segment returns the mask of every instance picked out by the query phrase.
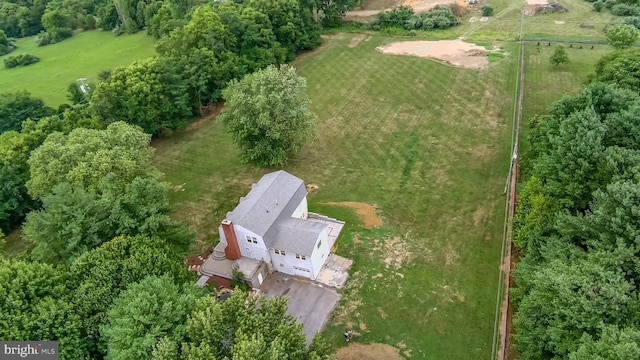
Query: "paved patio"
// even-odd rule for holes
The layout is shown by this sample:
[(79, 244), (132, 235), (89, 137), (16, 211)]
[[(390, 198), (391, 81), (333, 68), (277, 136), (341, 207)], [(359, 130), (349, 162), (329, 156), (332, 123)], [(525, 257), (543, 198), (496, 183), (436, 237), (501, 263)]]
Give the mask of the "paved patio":
[(351, 267), (353, 263), (353, 260), (342, 257), (332, 253), (328, 257), (325, 263), (321, 269), (315, 281), (325, 285), (339, 289), (343, 287), (348, 278), (348, 271)]
[(303, 330), (306, 336), (307, 342), (309, 345), (317, 332), (321, 332), (325, 327), (331, 313), (340, 299), (340, 295), (333, 289), (324, 287), (309, 280), (281, 273), (275, 272), (267, 277), (261, 287), (260, 292), (268, 298), (280, 296), (286, 296), (289, 300), (287, 314), (295, 318), (299, 323), (303, 324)]

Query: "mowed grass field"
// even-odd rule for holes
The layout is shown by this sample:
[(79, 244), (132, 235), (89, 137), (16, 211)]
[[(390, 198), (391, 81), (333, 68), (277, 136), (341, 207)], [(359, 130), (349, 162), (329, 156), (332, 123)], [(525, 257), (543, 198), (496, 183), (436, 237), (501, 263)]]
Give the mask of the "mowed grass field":
[[(56, 107), (63, 103), (67, 103), (67, 87), (78, 78), (87, 78), (90, 82), (96, 80), (97, 72), (121, 66), (128, 65), (135, 60), (146, 58), (155, 55), (154, 44), (154, 39), (143, 32), (131, 35), (116, 36), (110, 32), (97, 31), (81, 32), (59, 43), (42, 47), (37, 46), (33, 37), (17, 40), (18, 49), (7, 55), (0, 57), (0, 92), (11, 92), (21, 90), (28, 90), (33, 96), (43, 99), (48, 106)], [(2, 60), (8, 57), (27, 53), (40, 57), (40, 62), (29, 66), (10, 69), (5, 68)]]
[[(337, 244), (337, 254), (354, 260), (350, 278), (325, 333), (336, 347), (344, 346), (343, 331), (350, 327), (359, 334), (354, 341), (361, 343), (382, 343), (394, 346), (405, 356), (417, 359), (490, 359), (504, 214), (503, 188), (509, 163), (515, 75), (515, 47), (506, 46), (514, 55), (490, 64), (490, 69), (481, 71), (457, 68), (418, 58), (380, 54), (374, 48), (398, 39), (374, 36), (353, 48), (348, 47), (353, 35), (338, 35), (329, 40), (317, 51), (304, 55), (294, 63), (299, 73), (306, 78), (314, 112), (318, 115), (316, 136), (283, 168), (318, 188), (310, 194), (310, 210), (345, 220), (347, 224)], [(191, 131), (156, 142), (156, 164), (174, 186), (172, 194), (176, 218), (188, 221), (197, 232), (203, 248), (215, 244), (217, 225), (263, 174), (277, 169), (259, 169), (239, 163), (238, 154), (229, 137), (214, 119), (197, 124)], [(350, 209), (325, 204), (346, 201), (367, 203), (375, 206), (384, 223), (380, 228), (368, 230)]]

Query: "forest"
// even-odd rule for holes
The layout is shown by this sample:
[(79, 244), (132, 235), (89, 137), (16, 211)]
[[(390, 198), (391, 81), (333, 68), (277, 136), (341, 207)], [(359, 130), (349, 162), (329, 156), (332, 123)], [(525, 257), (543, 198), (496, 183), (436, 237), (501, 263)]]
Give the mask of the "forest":
[(521, 251), (522, 260), (517, 266), (513, 297), (516, 313), (514, 320), (516, 346), (523, 359), (636, 359), (640, 357), (639, 259), (640, 239), (638, 216), (640, 209), (640, 167), (640, 116), (639, 80), (637, 70), (640, 51), (632, 49), (615, 52), (602, 58), (596, 67), (590, 83), (576, 95), (567, 95), (552, 105), (546, 115), (532, 118), (530, 122), (530, 150), (523, 169), (527, 180), (521, 187), (514, 226), (514, 243)]

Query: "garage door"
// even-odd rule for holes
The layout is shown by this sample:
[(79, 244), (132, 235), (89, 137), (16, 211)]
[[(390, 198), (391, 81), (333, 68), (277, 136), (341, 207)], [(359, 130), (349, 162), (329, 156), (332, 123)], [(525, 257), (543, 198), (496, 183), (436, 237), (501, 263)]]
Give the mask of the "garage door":
[(296, 275), (303, 276), (309, 278), (311, 277), (311, 274), (309, 269), (293, 266), (295, 276)]

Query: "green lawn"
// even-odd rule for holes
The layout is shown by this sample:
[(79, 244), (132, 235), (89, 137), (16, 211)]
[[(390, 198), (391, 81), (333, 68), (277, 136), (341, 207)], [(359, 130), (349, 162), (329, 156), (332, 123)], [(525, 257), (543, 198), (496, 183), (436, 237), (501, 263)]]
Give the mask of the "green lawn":
[(613, 50), (607, 46), (594, 46), (592, 50), (590, 45), (583, 45), (583, 49), (579, 49), (577, 44), (572, 48), (567, 47), (570, 63), (565, 65), (557, 66), (550, 65), (549, 59), (554, 51), (554, 44), (548, 47), (546, 42), (541, 42), (539, 47), (536, 42), (526, 44), (525, 59), (526, 64), (523, 111), (523, 119), (525, 120), (536, 114), (544, 114), (549, 106), (566, 94), (573, 94), (581, 89), (588, 76), (593, 73), (594, 65), (604, 55)]
[[(146, 58), (155, 54), (153, 38), (141, 32), (133, 35), (115, 36), (112, 32), (93, 31), (77, 33), (71, 38), (55, 44), (37, 48), (34, 38), (25, 38), (17, 41), (18, 49), (7, 55), (0, 57), (0, 81), (2, 92), (10, 92), (27, 89), (33, 96), (43, 99), (47, 105), (54, 107), (66, 102), (67, 86), (78, 78), (87, 78), (91, 81), (95, 80), (99, 71), (129, 64), (134, 60)], [(40, 62), (29, 66), (10, 69), (6, 69), (1, 61), (8, 56), (13, 56), (24, 53), (28, 53), (40, 57)]]
[[(308, 82), (308, 89), (318, 121), (315, 137), (284, 169), (319, 187), (310, 196), (310, 210), (324, 213), (348, 222), (338, 243), (338, 254), (355, 260), (343, 298), (325, 333), (336, 346), (343, 346), (342, 331), (349, 326), (361, 334), (356, 341), (366, 343), (386, 343), (400, 348), (406, 357), (437, 359), (490, 359), (504, 213), (503, 187), (509, 161), (515, 55), (493, 62), (487, 71), (465, 70), (418, 58), (384, 55), (375, 51), (375, 47), (395, 39), (375, 36), (353, 48), (348, 47), (352, 34), (329, 40), (320, 50), (296, 60), (295, 65)], [(154, 143), (157, 150), (156, 163), (175, 187), (172, 195), (176, 217), (189, 222), (198, 233), (200, 241), (210, 246), (215, 242), (217, 225), (262, 174), (275, 169), (260, 170), (239, 163), (236, 149), (216, 121), (204, 121), (194, 130)], [(359, 226), (357, 218), (347, 209), (323, 205), (323, 202), (357, 201), (376, 205), (385, 224), (381, 229), (367, 230)], [(507, 49), (514, 52), (516, 48), (508, 44)]]

